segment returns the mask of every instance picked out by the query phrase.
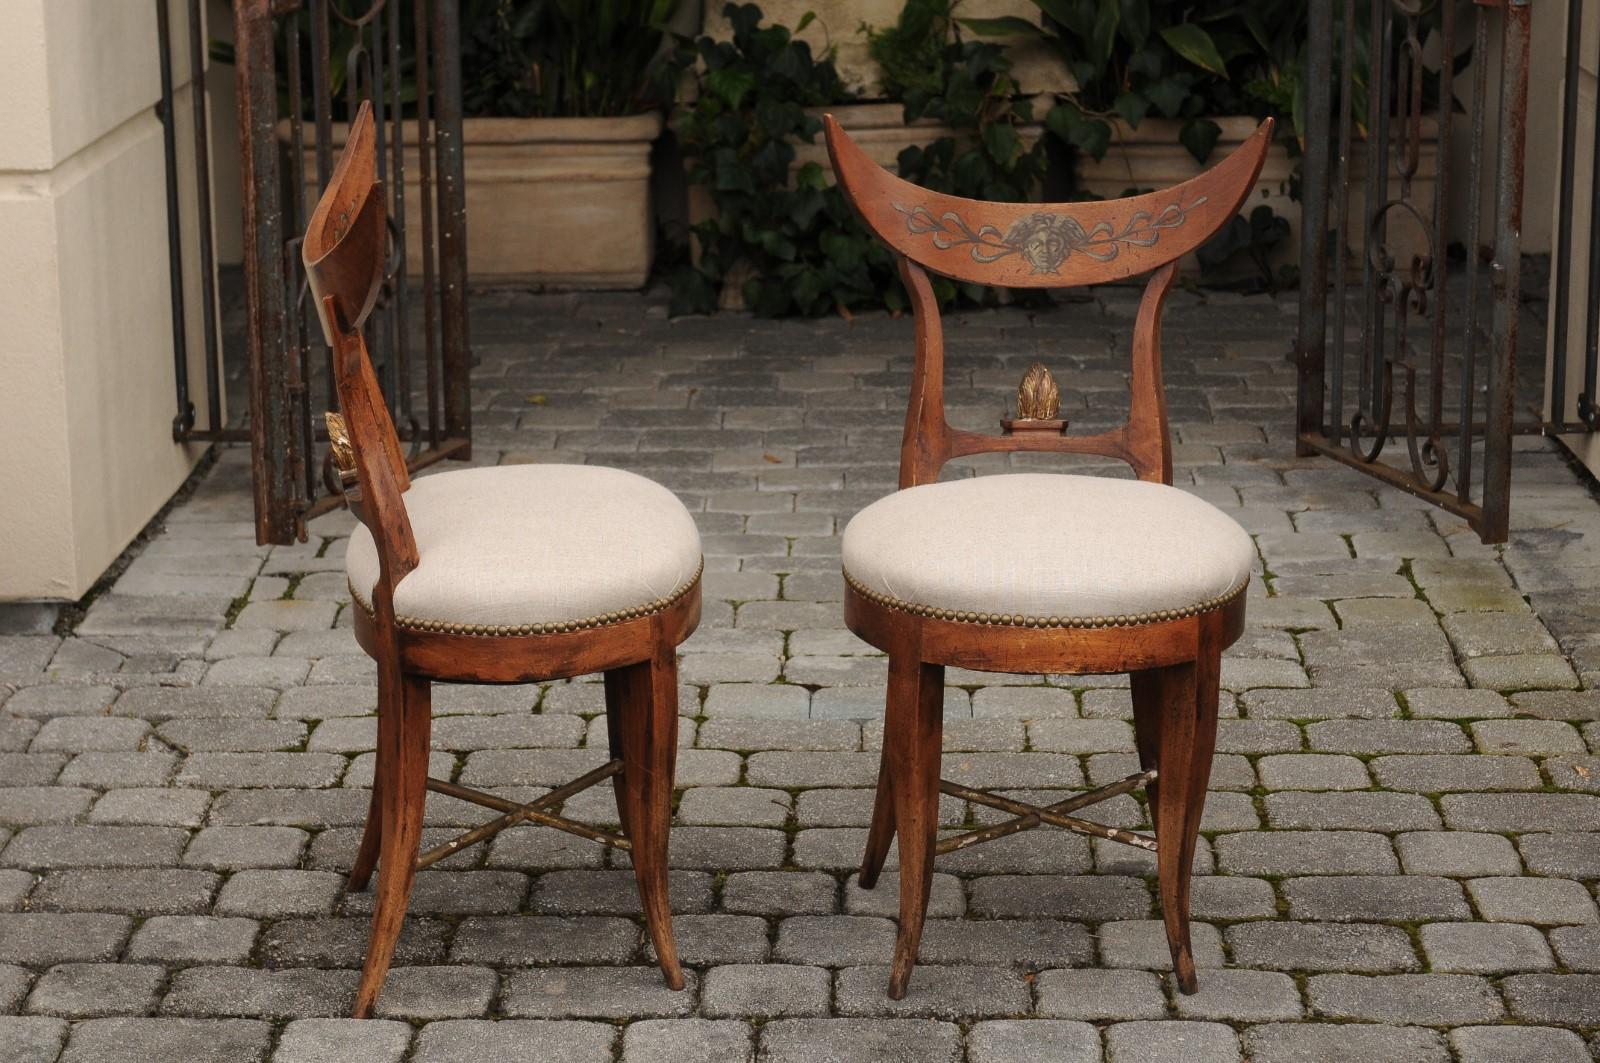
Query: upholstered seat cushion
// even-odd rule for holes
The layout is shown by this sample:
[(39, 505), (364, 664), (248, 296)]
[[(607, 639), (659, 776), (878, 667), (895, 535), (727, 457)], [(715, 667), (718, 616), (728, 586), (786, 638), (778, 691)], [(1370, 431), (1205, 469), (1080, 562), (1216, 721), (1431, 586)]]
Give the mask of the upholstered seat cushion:
[(867, 506), (849, 523), (842, 542), (846, 578), (871, 597), (945, 619), (977, 619), (984, 615), (1006, 622), (1160, 619), (1160, 614), (1190, 613), (1223, 600), (1246, 585), (1256, 554), (1250, 536), (1221, 510), (1183, 491), (1158, 484), (1101, 477), (1012, 473), (907, 488)]
[[(419, 566), (400, 581), (395, 592), (395, 612), (405, 626), (438, 628), (517, 627), (584, 621), (661, 604), (686, 588), (699, 573), (702, 558), (696, 525), (685, 507), (669, 490), (641, 476), (613, 468), (565, 465), (516, 465), (442, 472), (417, 478), (403, 497), (419, 553)], [(374, 541), (365, 527), (357, 527), (348, 547), (347, 572), (353, 592), (368, 606), (380, 571)]]

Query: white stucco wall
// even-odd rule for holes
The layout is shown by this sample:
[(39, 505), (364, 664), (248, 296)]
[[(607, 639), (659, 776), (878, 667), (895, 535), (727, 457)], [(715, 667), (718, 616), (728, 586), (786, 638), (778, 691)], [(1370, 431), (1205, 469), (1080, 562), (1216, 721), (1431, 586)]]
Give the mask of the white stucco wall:
[[(84, 593), (184, 480), (203, 449), (171, 442), (175, 406), (162, 127), (153, 109), (161, 94), (155, 4), (100, 0), (0, 0), (0, 98), (8, 101), (0, 110), (0, 455), (0, 601), (77, 598)], [(184, 232), (191, 393), (204, 423), (204, 373), (190, 96), (184, 87), (176, 102)], [(175, 83), (189, 84), (186, 3), (172, 3)]]

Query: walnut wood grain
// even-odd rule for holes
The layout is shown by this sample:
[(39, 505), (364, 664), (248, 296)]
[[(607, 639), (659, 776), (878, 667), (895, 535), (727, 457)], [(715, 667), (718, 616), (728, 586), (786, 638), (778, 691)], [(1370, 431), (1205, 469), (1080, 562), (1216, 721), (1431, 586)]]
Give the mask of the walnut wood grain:
[[(1186, 616), (1092, 627), (969, 622), (871, 597), (847, 581), (843, 611), (847, 628), (889, 655), (889, 681), (878, 785), (858, 882), (873, 889), (892, 841), (898, 838), (900, 858), (900, 923), (887, 986), (890, 998), (903, 998), (916, 961), (936, 853), (1051, 824), (1156, 849), (1165, 927), (1180, 991), (1194, 993), (1196, 980), (1189, 930), (1190, 878), (1215, 739), (1221, 652), (1244, 630), (1245, 594)], [(979, 203), (933, 193), (905, 182), (870, 162), (830, 116), (824, 123), (839, 185), (867, 226), (897, 255), (915, 318), (915, 361), (901, 447), (900, 488), (933, 483), (951, 458), (989, 452), (1087, 453), (1123, 460), (1142, 481), (1172, 484), (1172, 453), (1161, 362), (1161, 311), (1181, 258), (1232, 217), (1256, 180), (1271, 134), (1270, 120), (1227, 159), (1192, 181), (1149, 195), (1097, 203), (1044, 205)], [(1101, 283), (1150, 271), (1132, 332), (1129, 418), (1117, 428), (1089, 435), (1065, 435), (1063, 424), (1018, 418), (999, 436), (954, 429), (945, 417), (943, 328), (928, 271), (976, 283), (1026, 288)], [(944, 668), (949, 667), (1027, 674), (1131, 673), (1141, 771), (1112, 789), (1146, 785), (1156, 841), (1066, 815), (1088, 796), (1038, 807), (939, 781)], [(1014, 812), (1018, 818), (938, 844), (935, 838), (940, 790)], [(1047, 382), (1032, 373), (1019, 413), (1050, 413)]]
[[(667, 851), (677, 727), (676, 648), (700, 621), (700, 581), (656, 613), (576, 631), (520, 636), (421, 632), (396, 624), (394, 590), (421, 562), (404, 500), (410, 482), (404, 456), (361, 332), (382, 288), (386, 230), (384, 191), (376, 179), (375, 134), (369, 105), (363, 103), (326, 190), (312, 215), (302, 248), (307, 274), (333, 360), (336, 389), (354, 468), (353, 486), (346, 478), (346, 500), (374, 538), (380, 571), (367, 608), (352, 602), (356, 639), (378, 665), (378, 731), (375, 774), (367, 819), (349, 879), (350, 889), (365, 889), (375, 869), (378, 877), (371, 932), (353, 1015), (370, 1016), (385, 982), (417, 872), (425, 795), (430, 787), (498, 808), (502, 816), (423, 856), (420, 863), (432, 863), (515, 822), (539, 822), (627, 851), (633, 859), (646, 923), (665, 981), (676, 990), (685, 984), (673, 936), (667, 888)], [(621, 838), (545, 811), (542, 802), (501, 808), (491, 796), (427, 778), (432, 682), (497, 683), (550, 681), (598, 672), (606, 674), (608, 713), (621, 770), (615, 776), (623, 827)], [(547, 796), (547, 800), (600, 779), (592, 773)]]

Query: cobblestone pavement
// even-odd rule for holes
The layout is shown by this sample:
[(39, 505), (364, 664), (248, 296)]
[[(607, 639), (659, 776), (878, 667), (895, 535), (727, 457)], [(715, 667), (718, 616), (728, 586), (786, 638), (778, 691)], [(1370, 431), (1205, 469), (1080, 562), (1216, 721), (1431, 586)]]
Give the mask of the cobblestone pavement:
[[(269, 549), (253, 545), (245, 453), (231, 450), (68, 636), (0, 638), (0, 1060), (434, 1061), (459, 1060), (1007, 1063), (1589, 1060), (1600, 1018), (1600, 692), (1600, 508), (1557, 453), (1539, 441), (1518, 445), (1513, 542), (1485, 548), (1458, 521), (1331, 462), (1291, 456), (1290, 302), (1178, 295), (1167, 315), (1167, 371), (1181, 485), (1226, 509), (1254, 534), (1262, 557), (1246, 634), (1225, 660), (1223, 720), (1194, 893), (1201, 993), (1173, 993), (1145, 853), (1043, 829), (942, 858), (913, 993), (897, 1004), (884, 996), (896, 879), (869, 893), (853, 886), (877, 759), (885, 664), (842, 628), (837, 533), (853, 511), (892, 489), (909, 363), (909, 323), (873, 319), (773, 325), (736, 317), (672, 322), (639, 297), (482, 297), (476, 307), (478, 460), (598, 462), (636, 469), (675, 489), (700, 519), (707, 559), (705, 621), (683, 654), (682, 798), (672, 843), (674, 911), (690, 988), (668, 993), (649, 962), (630, 876), (615, 854), (542, 828), (518, 827), (421, 875), (379, 1021), (348, 1022), (370, 899), (343, 891), (372, 768), (374, 671), (351, 637), (342, 562), (348, 515), (318, 519), (307, 544)], [(945, 775), (1027, 796), (1120, 778), (1134, 760), (1126, 680), (950, 672)], [(1087, 430), (1119, 419), (1134, 291), (1117, 289), (1033, 318), (1018, 310), (957, 318), (949, 327), (952, 419), (992, 428), (1028, 362), (1041, 355), (1060, 373), (1067, 416)], [(440, 689), (432, 771), (524, 799), (599, 762), (605, 742), (599, 686)], [(430, 797), (428, 845), (482, 814)], [(1143, 805), (1126, 795), (1102, 807), (1113, 824), (1144, 825)], [(608, 788), (573, 804), (598, 821), (613, 816)], [(1004, 457), (966, 463), (956, 475), (1042, 464)], [(948, 826), (990, 814), (948, 802)]]

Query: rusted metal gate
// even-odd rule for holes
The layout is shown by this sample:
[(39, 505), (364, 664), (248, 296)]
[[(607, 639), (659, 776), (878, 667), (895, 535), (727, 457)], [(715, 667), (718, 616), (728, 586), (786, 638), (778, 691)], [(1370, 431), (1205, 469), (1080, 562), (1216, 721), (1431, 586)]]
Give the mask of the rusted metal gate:
[[(1307, 120), (1298, 364), (1297, 452), (1327, 455), (1465, 518), (1485, 542), (1504, 542), (1508, 535), (1512, 438), (1514, 431), (1559, 431), (1537, 415), (1517, 423), (1516, 368), (1522, 255), (1520, 246), (1530, 23), (1530, 0), (1482, 0), (1465, 7), (1448, 0), (1311, 0), (1308, 49)], [(1435, 135), (1431, 183), (1426, 168), (1430, 135)], [(1447, 251), (1453, 234), (1462, 246), (1455, 262)]]
[(469, 354), (458, 0), (234, 0), (235, 47), (245, 207), (245, 282), (249, 313), (250, 429), (258, 542), (285, 543), (304, 537), (306, 520), (337, 505), (320, 413), (335, 406), (331, 360), (313, 320), (299, 247), (309, 204), (326, 183), (345, 132), (342, 121), (361, 99), (371, 98), (378, 131), (379, 178), (389, 193), (390, 245), (382, 296), (369, 321), (367, 341), (412, 467), (470, 455)]

